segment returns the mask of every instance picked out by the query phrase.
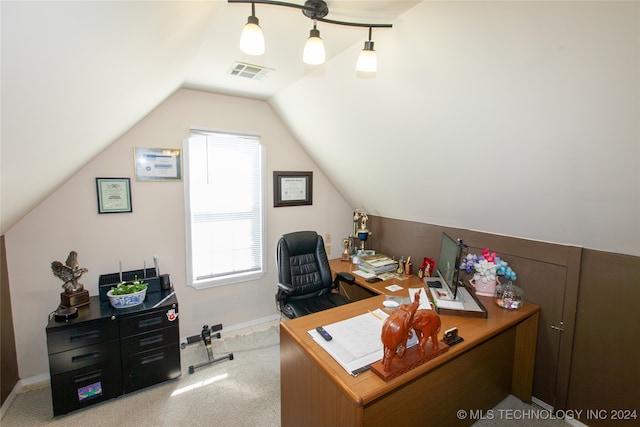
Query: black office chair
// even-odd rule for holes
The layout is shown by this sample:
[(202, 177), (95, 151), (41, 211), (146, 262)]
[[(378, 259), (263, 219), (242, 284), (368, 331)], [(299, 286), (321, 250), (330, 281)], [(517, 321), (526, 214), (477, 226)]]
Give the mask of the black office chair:
[(278, 290), (276, 296), (276, 301), (280, 311), (286, 316), (291, 319), (346, 304), (350, 302), (348, 298), (331, 290), (338, 288), (340, 282), (354, 284), (354, 276), (349, 273), (341, 272), (336, 275), (336, 279), (332, 281), (332, 276), (322, 237), (313, 231), (301, 231), (285, 234), (278, 240), (276, 252), (276, 262), (278, 270)]

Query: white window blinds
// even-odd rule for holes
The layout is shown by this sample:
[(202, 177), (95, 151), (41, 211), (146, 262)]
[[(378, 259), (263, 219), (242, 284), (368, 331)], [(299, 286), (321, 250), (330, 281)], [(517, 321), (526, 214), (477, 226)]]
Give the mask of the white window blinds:
[(263, 150), (258, 136), (211, 131), (192, 130), (185, 148), (186, 175), (185, 190), (188, 282), (197, 288), (201, 288), (255, 279), (265, 273), (263, 204), (264, 194)]

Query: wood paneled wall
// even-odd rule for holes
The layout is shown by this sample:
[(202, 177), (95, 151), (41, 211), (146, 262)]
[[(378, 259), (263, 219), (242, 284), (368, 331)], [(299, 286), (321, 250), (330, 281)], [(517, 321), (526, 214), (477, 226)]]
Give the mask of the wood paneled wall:
[(0, 405), (4, 403), (18, 381), (18, 368), (15, 343), (15, 339), (11, 306), (7, 268), (5, 244), (5, 240), (4, 235), (0, 237), (0, 345), (0, 377), (1, 381), (0, 394)]
[(640, 354), (640, 257), (584, 249), (583, 253), (573, 355), (569, 391), (568, 408), (577, 410), (592, 411), (589, 419), (579, 421), (590, 426), (637, 426), (640, 422), (640, 370), (637, 365)]

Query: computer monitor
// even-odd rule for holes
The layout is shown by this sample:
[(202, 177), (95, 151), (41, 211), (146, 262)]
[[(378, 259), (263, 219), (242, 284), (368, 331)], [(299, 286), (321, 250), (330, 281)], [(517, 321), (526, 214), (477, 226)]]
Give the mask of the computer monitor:
[(437, 273), (446, 284), (455, 299), (457, 292), (459, 270), (459, 266), (461, 257), (463, 244), (461, 240), (457, 241), (454, 240), (443, 231), (442, 235), (440, 253), (437, 265)]

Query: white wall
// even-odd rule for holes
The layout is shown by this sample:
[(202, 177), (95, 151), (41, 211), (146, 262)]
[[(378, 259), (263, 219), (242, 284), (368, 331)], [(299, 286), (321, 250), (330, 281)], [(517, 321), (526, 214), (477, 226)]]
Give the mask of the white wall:
[(394, 21), (392, 30), (373, 30), (379, 63), (376, 79), (359, 79), (344, 70), (353, 70), (355, 59), (350, 49), (274, 97), (271, 103), (349, 202), (380, 216), (462, 228), (640, 256), (640, 46), (640, 3), (620, 1), (423, 1)]
[[(161, 272), (171, 273), (180, 306), (180, 335), (184, 337), (199, 333), (203, 324), (221, 323), (228, 328), (277, 315), (274, 296), (276, 291), (275, 242), (280, 235), (287, 232), (306, 229), (316, 230), (321, 235), (332, 234), (331, 256), (340, 256), (341, 238), (348, 235), (352, 226), (352, 209), (295, 140), (266, 102), (181, 89), (84, 167), (25, 217), (6, 234), (8, 265), (20, 377), (27, 378), (48, 372), (45, 329), (48, 314), (58, 306), (62, 282), (51, 273), (50, 265), (55, 259), (64, 262), (71, 249), (78, 252), (80, 265), (89, 269), (81, 281), (92, 295), (97, 295), (97, 281), (100, 274), (117, 272), (121, 261), (124, 270), (153, 265), (152, 255), (158, 255)], [(203, 290), (186, 287), (183, 182), (139, 182), (135, 180), (133, 150), (135, 146), (180, 148), (191, 126), (239, 131), (258, 132), (267, 151), (267, 220), (268, 272), (261, 280)], [(274, 170), (314, 171), (313, 206), (273, 208), (272, 174)], [(133, 213), (97, 214), (95, 177), (131, 177)], [(63, 126), (74, 126), (71, 120)]]

